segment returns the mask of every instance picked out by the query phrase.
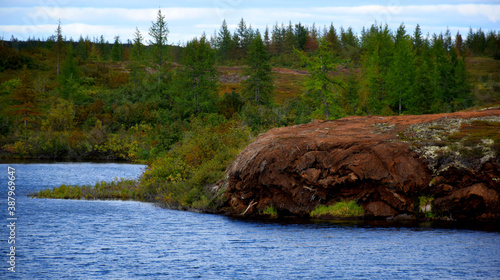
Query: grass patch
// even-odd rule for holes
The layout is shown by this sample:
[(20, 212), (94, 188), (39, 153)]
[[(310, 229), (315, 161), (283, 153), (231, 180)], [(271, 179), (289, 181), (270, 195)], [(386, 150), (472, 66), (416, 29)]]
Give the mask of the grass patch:
[(315, 218), (323, 216), (330, 216), (346, 218), (349, 217), (359, 217), (364, 215), (364, 209), (360, 206), (353, 200), (349, 201), (342, 201), (328, 206), (324, 205), (318, 205), (315, 210), (311, 211), (310, 214), (311, 217)]
[(123, 179), (119, 180), (116, 180), (112, 182), (101, 182), (97, 183), (93, 186), (88, 185), (80, 186), (61, 185), (52, 189), (47, 189), (31, 195), (31, 197), (57, 199), (86, 199), (90, 200), (101, 199), (111, 199), (132, 200), (130, 199), (139, 200), (144, 200), (138, 191), (138, 182), (135, 180), (128, 180)]
[(277, 217), (278, 215), (277, 210), (273, 207), (275, 206), (269, 206), (267, 207), (263, 210), (262, 210), (261, 214), (270, 216), (271, 217)]

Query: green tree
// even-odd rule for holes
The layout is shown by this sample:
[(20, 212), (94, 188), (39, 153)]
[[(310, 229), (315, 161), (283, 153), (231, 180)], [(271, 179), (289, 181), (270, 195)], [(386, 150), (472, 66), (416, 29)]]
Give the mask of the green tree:
[(74, 121), (75, 113), (74, 106), (73, 102), (65, 100), (66, 99), (57, 98), (53, 103), (49, 112), (47, 113), (46, 118), (42, 123), (42, 130), (49, 131), (63, 131), (72, 130), (74, 127)]
[(66, 57), (62, 66), (60, 78), (61, 84), (61, 96), (66, 99), (71, 96), (75, 97), (77, 95), (79, 86), (79, 70), (76, 62), (74, 58), (73, 44), (70, 43), (67, 48), (67, 52)]
[(165, 20), (165, 16), (161, 12), (161, 8), (158, 12), (156, 22), (152, 22), (152, 26), (150, 27), (149, 34), (154, 40), (150, 40), (150, 44), (152, 48), (153, 54), (153, 60), (157, 67), (158, 75), (157, 73), (158, 89), (158, 93), (162, 92), (161, 91), (161, 81), (164, 74), (163, 66), (166, 60), (167, 49), (167, 38), (169, 31), (167, 24)]
[(434, 94), (435, 90), (434, 73), (434, 59), (431, 51), (429, 47), (429, 42), (427, 38), (423, 38), (419, 24), (417, 25), (412, 38), (413, 46), (415, 57), (414, 64), (415, 62), (415, 70), (414, 87), (410, 102), (411, 106), (408, 111), (413, 114), (424, 114), (433, 113), (433, 107), (436, 102)]
[(349, 65), (349, 71), (346, 83), (346, 87), (343, 95), (344, 111), (349, 115), (353, 115), (360, 114), (363, 113), (359, 111), (359, 102), (360, 104), (359, 91), (359, 78), (355, 70), (354, 63), (350, 62)]
[(387, 76), (389, 91), (390, 103), (389, 103), (393, 110), (401, 114), (404, 106), (405, 110), (409, 105), (408, 103), (413, 92), (414, 80), (415, 56), (410, 38), (406, 33), (404, 24), (401, 24), (397, 31), (395, 42), (394, 53), (391, 64), (388, 70)]
[(281, 53), (283, 49), (284, 39), (284, 35), (281, 28), (277, 25), (279, 24), (277, 22), (273, 27), (273, 29), (271, 37), (271, 53), (274, 55), (279, 54)]
[(88, 57), (88, 41), (86, 40), (84, 40), (83, 36), (80, 36), (76, 49), (76, 53), (78, 57), (79, 57), (81, 61), (86, 61)]
[(274, 92), (273, 78), (272, 73), (272, 68), (269, 62), (269, 57), (260, 34), (257, 29), (257, 32), (250, 47), (247, 58), (247, 63), (249, 67), (245, 70), (245, 74), (249, 76), (249, 78), (243, 82), (243, 93), (245, 98), (255, 104), (268, 105), (271, 103), (271, 99)]
[(181, 114), (185, 117), (194, 114), (215, 112), (217, 110), (215, 105), (218, 100), (218, 74), (216, 66), (216, 54), (215, 50), (211, 48), (210, 44), (205, 35), (198, 39), (194, 39), (187, 44), (183, 52), (182, 61), (184, 68), (181, 72), (181, 96), (177, 98), (178, 108), (182, 110)]
[(60, 58), (62, 54), (63, 46), (64, 42), (63, 41), (61, 23), (60, 19), (56, 30), (55, 41), (55, 48), (57, 59), (57, 75), (61, 74), (60, 73)]
[[(287, 28), (282, 31), (284, 35), (283, 36), (283, 52), (287, 54), (293, 53), (294, 49), (298, 47), (297, 37), (296, 37), (291, 21), (290, 21), (288, 26), (287, 27)], [(307, 32), (306, 35), (307, 37)]]
[(144, 55), (145, 47), (143, 43), (144, 38), (143, 37), (139, 29), (136, 27), (134, 34), (133, 44), (132, 49), (131, 56), (131, 60), (134, 61), (138, 62), (143, 60), (144, 59)]
[(370, 30), (363, 35), (363, 49), (362, 62), (364, 86), (365, 95), (369, 106), (369, 112), (375, 114), (391, 114), (389, 107), (391, 101), (388, 95), (387, 74), (388, 70), (391, 65), (393, 50), (393, 42), (392, 35), (387, 25), (385, 27), (374, 25), (371, 26)]
[(131, 58), (130, 68), (131, 70), (130, 77), (131, 75), (131, 81), (134, 85), (133, 90), (138, 89), (136, 94), (141, 95), (144, 93), (144, 89), (141, 86), (139, 90), (136, 86), (139, 86), (145, 77), (143, 69), (143, 61), (145, 57), (145, 47), (143, 43), (143, 37), (141, 33), (137, 27), (135, 33), (134, 31), (134, 36), (130, 59)]
[(308, 38), (308, 31), (305, 26), (303, 26), (300, 22), (297, 24), (295, 24), (295, 32), (294, 30), (295, 37), (295, 41), (297, 46), (299, 50), (305, 50), (305, 46), (306, 46)]
[(115, 40), (111, 50), (111, 59), (116, 62), (118, 61), (122, 61), (123, 57), (123, 47), (120, 41), (119, 36), (115, 36)]
[(309, 74), (305, 81), (304, 88), (305, 92), (304, 96), (309, 103), (312, 104), (315, 110), (314, 115), (321, 118), (332, 119), (338, 118), (345, 115), (340, 105), (341, 91), (345, 87), (343, 81), (339, 78), (335, 76), (333, 72), (337, 70), (337, 66), (341, 63), (331, 50), (332, 46), (324, 37), (320, 41), (319, 47), (309, 58), (305, 52), (297, 52), (305, 64)]
[(100, 36), (100, 40), (98, 43), (99, 48), (102, 60), (106, 61), (109, 57), (110, 50), (109, 46), (109, 42), (105, 40), (103, 35)]
[(227, 24), (225, 20), (223, 20), (223, 22), (218, 34), (217, 41), (217, 46), (220, 58), (224, 63), (228, 58), (232, 47), (232, 43), (231, 34), (228, 29)]
[(42, 115), (39, 112), (39, 102), (38, 97), (34, 88), (32, 74), (28, 71), (26, 65), (22, 71), (20, 79), (21, 85), (11, 92), (11, 98), (16, 104), (11, 107), (11, 114), (17, 116), (17, 115), (21, 116), (21, 122), (24, 128), (34, 128), (31, 126), (27, 126), (30, 124), (39, 124), (38, 119), (37, 121), (36, 116)]
[(336, 55), (340, 55), (341, 49), (341, 47), (339, 39), (335, 28), (332, 23), (329, 28), (327, 32), (325, 29), (325, 33), (324, 36), (327, 42), (332, 46), (332, 50)]

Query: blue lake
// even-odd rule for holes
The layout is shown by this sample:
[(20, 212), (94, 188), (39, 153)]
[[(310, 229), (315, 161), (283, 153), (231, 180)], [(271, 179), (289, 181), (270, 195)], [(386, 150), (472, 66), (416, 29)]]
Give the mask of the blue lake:
[[(393, 226), (389, 224), (327, 223), (240, 220), (218, 215), (201, 214), (163, 209), (153, 204), (129, 201), (99, 201), (32, 199), (26, 194), (64, 184), (93, 184), (99, 181), (110, 181), (116, 178), (136, 178), (145, 170), (143, 165), (99, 163), (66, 163), (38, 164), (0, 164), (2, 226), (0, 232), (0, 278), (5, 279), (282, 279), (500, 279), (500, 232), (496, 230), (483, 230), (470, 228), (414, 226)], [(9, 238), (7, 202), (8, 165), (16, 169), (16, 229), (15, 242), (16, 272), (8, 271)]]

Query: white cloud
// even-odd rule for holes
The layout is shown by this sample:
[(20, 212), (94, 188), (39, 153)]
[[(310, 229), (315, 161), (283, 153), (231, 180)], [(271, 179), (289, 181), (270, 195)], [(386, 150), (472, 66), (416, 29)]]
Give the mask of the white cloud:
[[(348, 7), (309, 7), (299, 8), (295, 5), (279, 8), (240, 8), (248, 5), (224, 6), (213, 5), (206, 8), (184, 7), (175, 7), (161, 8), (170, 30), (169, 42), (186, 41), (205, 32), (211, 34), (218, 29), (225, 18), (231, 31), (236, 27), (240, 19), (244, 18), (247, 24), (251, 24), (255, 28), (264, 29), (266, 25), (271, 28), (275, 23), (287, 25), (290, 20), (293, 24), (300, 22), (305, 25), (316, 23), (316, 27), (320, 28), (332, 22), (338, 29), (341, 25), (345, 28), (351, 26), (358, 33), (362, 27), (368, 27), (375, 22), (389, 24), (394, 31), (402, 21), (408, 26), (421, 25), (424, 33), (436, 30), (443, 30), (449, 25), (461, 30), (470, 26), (474, 28), (494, 29), (496, 24), (500, 19), (500, 5), (489, 4), (429, 5), (396, 5), (400, 1), (389, 1), (387, 5), (368, 5)], [(82, 8), (58, 6), (41, 7), (0, 8), (0, 33), (7, 37), (13, 34), (21, 39), (36, 36), (45, 38), (53, 34), (59, 18), (62, 20), (64, 34), (75, 39), (81, 35), (97, 36), (104, 35), (109, 40), (118, 35), (125, 40), (131, 38), (136, 26), (142, 31), (145, 38), (152, 21), (156, 21), (158, 9), (97, 8), (87, 7)], [(72, 5), (71, 0), (66, 5)]]

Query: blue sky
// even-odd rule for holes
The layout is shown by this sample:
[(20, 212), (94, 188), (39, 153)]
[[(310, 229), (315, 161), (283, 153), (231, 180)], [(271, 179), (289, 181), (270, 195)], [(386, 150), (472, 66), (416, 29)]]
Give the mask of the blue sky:
[(22, 40), (32, 37), (44, 39), (55, 33), (59, 18), (62, 24), (63, 36), (77, 40), (82, 35), (91, 38), (103, 36), (111, 42), (115, 36), (120, 36), (122, 42), (132, 38), (136, 27), (140, 30), (145, 38), (149, 39), (148, 32), (151, 22), (155, 20), (159, 7), (165, 15), (170, 31), (168, 38), (170, 43), (175, 44), (184, 43), (204, 32), (209, 36), (219, 29), (224, 18), (232, 31), (242, 18), (254, 28), (259, 28), (262, 32), (268, 25), (270, 30), (275, 23), (286, 24), (290, 21), (294, 24), (300, 22), (308, 27), (314, 24), (321, 29), (331, 23), (338, 29), (352, 27), (356, 33), (360, 33), (362, 27), (368, 27), (374, 23), (387, 23), (394, 32), (403, 21), (409, 34), (412, 33), (418, 22), (424, 34), (442, 33), (448, 27), (453, 35), (458, 31), (465, 36), (470, 28), (500, 31), (500, 0), (485, 0), (481, 1), (467, 0), (410, 1), (400, 0), (353, 1), (322, 1), (316, 0), (302, 1), (224, 0), (205, 0), (166, 1), (146, 0), (135, 1), (119, 0), (104, 1), (86, 0), (0, 0), (0, 36), (9, 41), (12, 35)]

